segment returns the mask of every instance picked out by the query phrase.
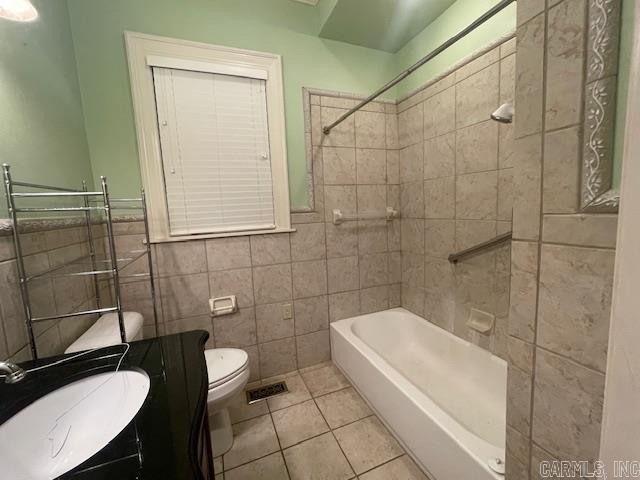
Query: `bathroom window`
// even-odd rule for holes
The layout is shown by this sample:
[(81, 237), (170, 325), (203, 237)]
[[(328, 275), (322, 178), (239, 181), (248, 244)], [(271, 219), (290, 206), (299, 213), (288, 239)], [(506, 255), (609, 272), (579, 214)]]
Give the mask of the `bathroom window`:
[(131, 33), (127, 33), (127, 42), (142, 174), (149, 204), (152, 241), (160, 242), (196, 238), (290, 231), (289, 206), (280, 56)]

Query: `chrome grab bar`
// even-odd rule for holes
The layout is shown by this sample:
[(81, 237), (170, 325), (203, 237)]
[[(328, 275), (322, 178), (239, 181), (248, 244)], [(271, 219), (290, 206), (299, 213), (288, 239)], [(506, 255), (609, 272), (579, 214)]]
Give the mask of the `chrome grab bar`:
[(332, 212), (332, 221), (334, 225), (338, 225), (346, 221), (367, 220), (384, 220), (389, 221), (399, 217), (399, 211), (393, 208), (387, 205), (384, 216), (374, 214), (364, 215), (349, 217), (344, 215), (340, 209), (334, 209)]
[(492, 247), (508, 241), (512, 239), (512, 231), (499, 235), (491, 239), (468, 248), (455, 253), (449, 255), (448, 258), (449, 262), (453, 263), (457, 263), (460, 259), (478, 252)]

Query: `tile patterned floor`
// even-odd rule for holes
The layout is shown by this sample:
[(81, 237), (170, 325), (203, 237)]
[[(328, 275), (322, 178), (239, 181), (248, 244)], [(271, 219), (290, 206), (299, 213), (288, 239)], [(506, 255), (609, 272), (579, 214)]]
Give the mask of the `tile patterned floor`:
[[(233, 448), (224, 455), (215, 459), (216, 480), (428, 480), (409, 457), (347, 380), (333, 364), (329, 362), (265, 380), (264, 384), (285, 378), (290, 392), (250, 406), (241, 395), (235, 399), (230, 409), (235, 437)], [(247, 386), (253, 389), (259, 382)]]

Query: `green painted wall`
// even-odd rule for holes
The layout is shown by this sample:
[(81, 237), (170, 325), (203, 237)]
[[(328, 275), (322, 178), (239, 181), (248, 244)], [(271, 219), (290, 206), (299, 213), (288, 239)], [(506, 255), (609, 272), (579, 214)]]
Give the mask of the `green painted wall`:
[[(439, 55), (408, 78), (398, 85), (398, 95), (402, 96), (412, 91), (445, 71), (457, 62), (470, 54), (506, 34), (514, 31), (516, 24), (516, 4), (515, 2), (486, 23)], [(464, 28), (500, 1), (498, 0), (457, 0), (452, 6), (413, 39), (395, 55), (396, 74), (412, 65), (452, 36)]]
[[(67, 186), (79, 186), (82, 179), (91, 180), (92, 174), (84, 127), (84, 123), (68, 14), (65, 0), (37, 0), (33, 2), (40, 14), (39, 19), (30, 23), (19, 23), (0, 19), (0, 162), (11, 164), (14, 177), (27, 181)], [(3, 194), (0, 203), (0, 217), (7, 217), (6, 204)]]
[(276, 53), (283, 55), (286, 118), (291, 202), (294, 207), (306, 206), (306, 167), (302, 97), (302, 86), (339, 90), (365, 94), (387, 81), (394, 65), (392, 54), (317, 38), (321, 18), (318, 9), (288, 0), (74, 0), (68, 0), (92, 164), (95, 175), (108, 175), (113, 193), (120, 195), (132, 195), (139, 189), (140, 181), (134, 123), (123, 34), (126, 30)]
[(620, 187), (621, 172), (624, 146), (624, 138), (627, 108), (629, 80), (634, 27), (634, 5), (636, 0), (623, 0), (622, 5), (622, 22), (620, 36), (619, 73), (617, 88), (618, 95), (617, 99), (616, 122), (614, 152), (613, 187)]

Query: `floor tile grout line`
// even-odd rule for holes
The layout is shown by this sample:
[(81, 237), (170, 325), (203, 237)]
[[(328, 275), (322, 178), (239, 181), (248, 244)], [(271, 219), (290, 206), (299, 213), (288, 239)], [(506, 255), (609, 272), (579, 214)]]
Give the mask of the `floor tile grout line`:
[[(324, 414), (317, 403), (316, 399), (330, 395), (354, 387), (349, 381), (349, 385), (338, 389), (315, 397), (309, 392), (311, 398), (296, 403), (278, 410), (271, 412), (267, 401), (267, 413), (243, 420), (235, 423), (241, 423), (268, 415), (274, 430), (278, 444), (279, 450), (267, 454), (235, 466), (229, 470), (225, 469), (224, 455), (220, 456), (223, 466), (222, 473), (223, 475), (227, 472), (247, 465), (260, 460), (279, 452), (284, 463), (287, 474), (290, 480), (291, 476), (284, 452), (284, 451), (292, 448), (319, 437), (330, 433), (336, 442), (341, 452), (347, 461), (355, 476), (350, 478), (350, 480), (359, 478), (359, 475), (365, 474), (399, 458), (408, 455), (401, 445), (402, 453), (394, 457), (359, 474), (357, 474), (337, 438), (334, 431), (373, 417), (378, 418), (374, 411), (371, 414), (344, 424), (334, 428), (331, 427)], [(272, 413), (296, 406), (309, 401), (313, 401), (318, 411), (325, 422), (328, 430), (300, 441), (285, 448), (284, 449), (280, 440)], [(309, 390), (307, 383), (298, 370), (296, 372), (300, 377), (305, 387)], [(317, 370), (332, 365), (327, 364), (309, 371)]]
[(275, 422), (271, 413), (269, 413), (269, 415), (271, 422), (272, 426), (273, 426), (277, 441), (280, 448), (279, 452), (285, 466), (288, 478), (291, 479), (291, 477), (284, 453), (282, 446), (275, 423)]

